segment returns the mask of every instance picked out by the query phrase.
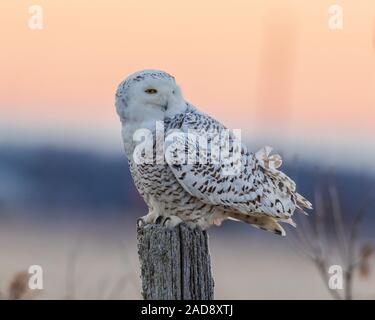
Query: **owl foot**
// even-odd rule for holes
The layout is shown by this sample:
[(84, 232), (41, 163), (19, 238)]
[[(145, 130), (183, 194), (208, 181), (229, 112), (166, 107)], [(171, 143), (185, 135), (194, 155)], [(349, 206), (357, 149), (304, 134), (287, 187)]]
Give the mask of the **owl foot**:
[(146, 224), (143, 218), (141, 217), (142, 218), (138, 218), (136, 223), (138, 228), (139, 228), (145, 225)]
[(137, 227), (141, 227), (148, 224), (159, 223), (156, 221), (162, 217), (152, 213), (150, 215), (150, 213), (137, 219)]
[(183, 220), (176, 216), (167, 216), (167, 217), (159, 215), (151, 214), (149, 214), (144, 216), (137, 219), (137, 227), (141, 227), (148, 224), (158, 224), (164, 226), (168, 228), (173, 228), (183, 222)]
[(165, 217), (162, 223), (162, 225), (167, 227), (168, 228), (173, 228), (177, 226), (181, 223), (183, 222), (183, 220), (176, 216), (167, 216), (169, 217)]

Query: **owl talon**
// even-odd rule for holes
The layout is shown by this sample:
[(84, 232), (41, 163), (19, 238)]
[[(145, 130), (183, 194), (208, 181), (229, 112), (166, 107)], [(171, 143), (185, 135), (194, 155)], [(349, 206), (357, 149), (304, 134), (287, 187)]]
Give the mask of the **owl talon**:
[(170, 217), (166, 217), (164, 220), (162, 225), (165, 226), (166, 226), (166, 225), (168, 222), (169, 221), (172, 219)]
[(155, 222), (161, 217), (154, 213), (150, 213), (137, 219), (137, 225), (138, 227), (142, 227), (148, 224), (158, 223), (159, 222)]
[(145, 225), (146, 224), (143, 218), (138, 218), (136, 223), (138, 228), (139, 228)]
[[(160, 224), (162, 222), (163, 218), (162, 216), (158, 216), (155, 220), (155, 224)], [(164, 220), (163, 227), (165, 222)]]
[(183, 220), (176, 216), (168, 216), (170, 217), (166, 217), (163, 222), (163, 226), (164, 226), (168, 228), (173, 228), (179, 225)]

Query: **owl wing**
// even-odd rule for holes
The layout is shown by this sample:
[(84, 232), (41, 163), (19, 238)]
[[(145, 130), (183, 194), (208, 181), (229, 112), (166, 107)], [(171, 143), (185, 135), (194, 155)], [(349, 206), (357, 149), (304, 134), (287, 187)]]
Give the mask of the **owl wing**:
[[(188, 115), (178, 131), (171, 132), (167, 137), (165, 154), (166, 160), (177, 180), (186, 191), (206, 204), (221, 205), (245, 214), (263, 214), (273, 217), (286, 220), (290, 218), (296, 207), (302, 209), (311, 207), (310, 203), (295, 191), (295, 183), (277, 168), (281, 165), (281, 158), (277, 155), (270, 155), (270, 148), (264, 148), (256, 154), (250, 154), (244, 145), (239, 142), (234, 135), (224, 131), (225, 127), (212, 118), (197, 112)], [(218, 134), (223, 138), (223, 133), (228, 142), (228, 152), (218, 159), (218, 155), (214, 151), (220, 150), (220, 156), (224, 145), (221, 139), (211, 138)]]

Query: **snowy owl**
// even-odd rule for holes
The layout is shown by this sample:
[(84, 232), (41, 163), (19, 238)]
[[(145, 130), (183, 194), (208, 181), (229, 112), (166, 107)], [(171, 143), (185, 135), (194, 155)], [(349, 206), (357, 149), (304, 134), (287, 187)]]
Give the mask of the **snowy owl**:
[[(236, 139), (233, 133), (227, 135), (230, 147), (230, 155), (237, 151), (238, 157), (231, 158), (227, 155), (221, 159), (214, 151), (222, 147), (214, 136), (228, 130), (224, 125), (196, 108), (184, 99), (182, 93), (173, 76), (158, 70), (143, 70), (130, 75), (118, 87), (116, 94), (116, 109), (121, 121), (123, 142), (131, 173), (136, 186), (149, 208), (148, 214), (138, 220), (138, 224), (161, 223), (172, 228), (183, 221), (192, 227), (196, 226), (205, 229), (214, 224), (219, 225), (227, 219), (245, 222), (255, 227), (281, 235), (286, 234), (279, 222), (284, 222), (296, 226), (291, 217), (296, 209), (302, 211), (312, 208), (312, 204), (297, 192), (295, 183), (285, 174), (278, 170), (282, 162), (279, 155), (271, 153), (271, 147), (265, 147), (255, 153), (248, 152), (246, 146), (241, 143), (237, 147), (233, 147)], [(206, 154), (204, 161), (186, 161), (184, 150), (194, 155)], [(163, 145), (161, 156), (156, 150), (158, 143), (165, 142), (168, 134), (181, 133)], [(143, 147), (147, 145), (152, 149), (151, 156), (145, 148), (138, 148), (142, 140)], [(227, 171), (239, 164), (241, 170)], [(158, 127), (162, 126), (162, 136), (156, 132)], [(146, 159), (148, 153), (148, 161), (141, 161), (142, 156)], [(205, 143), (200, 143), (202, 138), (207, 138)], [(145, 138), (145, 132), (149, 132), (148, 139)]]

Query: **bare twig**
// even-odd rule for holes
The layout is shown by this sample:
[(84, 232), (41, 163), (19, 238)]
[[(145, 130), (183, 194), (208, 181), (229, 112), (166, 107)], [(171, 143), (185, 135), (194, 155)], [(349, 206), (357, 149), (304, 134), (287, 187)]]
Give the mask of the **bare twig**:
[[(322, 188), (316, 189), (315, 194), (315, 203), (316, 213), (314, 218), (301, 219), (303, 228), (297, 229), (298, 245), (315, 265), (326, 287), (334, 299), (346, 299), (348, 300), (353, 298), (353, 289), (354, 273), (357, 267), (362, 264), (362, 259), (367, 259), (373, 250), (368, 250), (357, 259), (356, 251), (359, 235), (359, 227), (366, 211), (370, 205), (375, 193), (375, 188), (368, 193), (350, 225), (348, 232), (346, 232), (345, 227), (344, 218), (342, 213), (340, 200), (337, 188), (331, 182), (328, 188), (328, 197), (324, 198)], [(330, 249), (332, 246), (332, 235), (335, 240), (336, 246), (338, 250), (338, 257), (343, 262), (344, 276), (344, 292), (342, 296), (338, 291), (329, 288), (329, 280), (328, 269), (331, 264), (333, 257)]]
[(332, 214), (334, 222), (333, 226), (335, 229), (334, 235), (336, 236), (337, 244), (340, 251), (340, 253), (342, 257), (346, 256), (347, 252), (347, 241), (343, 219), (338, 192), (336, 187), (332, 184), (331, 184), (328, 189), (330, 198), (330, 201), (332, 205)]
[(347, 263), (346, 272), (346, 282), (346, 287), (345, 293), (347, 301), (352, 299), (352, 285), (353, 273), (355, 269), (359, 264), (358, 260), (355, 255), (355, 250), (358, 238), (359, 230), (359, 226), (367, 210), (370, 205), (374, 195), (374, 188), (368, 192), (360, 208), (357, 212), (352, 222), (349, 234), (348, 247), (348, 251), (346, 263)]

